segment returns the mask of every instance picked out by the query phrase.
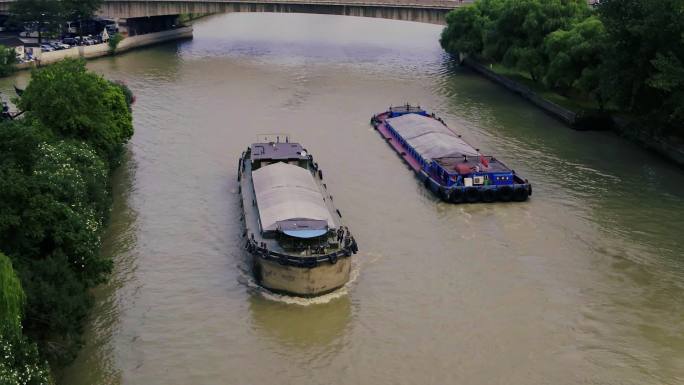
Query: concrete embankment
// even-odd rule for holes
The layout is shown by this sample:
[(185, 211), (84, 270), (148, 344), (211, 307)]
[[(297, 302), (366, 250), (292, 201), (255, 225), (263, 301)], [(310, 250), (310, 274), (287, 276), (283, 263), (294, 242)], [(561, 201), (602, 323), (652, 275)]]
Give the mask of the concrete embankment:
[[(68, 58), (81, 58), (88, 59), (111, 55), (111, 49), (107, 43), (88, 46), (80, 46), (58, 51), (40, 53), (36, 61), (18, 64), (17, 69), (29, 69), (38, 66), (48, 65)], [(127, 37), (119, 43), (114, 53), (121, 53), (133, 49), (169, 41), (193, 37), (193, 27), (183, 27), (176, 29)]]
[[(543, 98), (527, 87), (493, 71), (477, 61), (468, 57), (462, 56), (459, 59), (461, 64), (466, 66), (524, 98), (558, 120), (575, 129), (582, 129), (580, 120), (577, 113), (560, 106)], [(649, 132), (635, 122), (625, 121), (612, 117), (612, 127), (618, 134), (627, 138), (660, 155), (684, 168), (684, 143), (676, 143), (665, 138), (655, 137), (646, 133)]]

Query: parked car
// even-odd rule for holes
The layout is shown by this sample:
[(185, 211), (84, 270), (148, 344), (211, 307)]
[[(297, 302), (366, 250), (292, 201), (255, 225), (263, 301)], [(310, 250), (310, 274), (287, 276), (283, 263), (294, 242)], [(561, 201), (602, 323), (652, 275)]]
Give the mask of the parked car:
[(77, 39), (72, 37), (67, 37), (62, 39), (62, 43), (72, 46), (77, 45)]
[(61, 50), (70, 48), (70, 46), (66, 44), (64, 44), (58, 41), (53, 41), (55, 42), (50, 42), (49, 45), (53, 47), (56, 50)]
[(88, 36), (81, 37), (77, 37), (75, 38), (79, 46), (80, 45), (91, 45), (95, 44), (95, 42), (89, 34)]
[(40, 45), (41, 51), (46, 52), (50, 52), (55, 51), (55, 48), (48, 44), (42, 44)]

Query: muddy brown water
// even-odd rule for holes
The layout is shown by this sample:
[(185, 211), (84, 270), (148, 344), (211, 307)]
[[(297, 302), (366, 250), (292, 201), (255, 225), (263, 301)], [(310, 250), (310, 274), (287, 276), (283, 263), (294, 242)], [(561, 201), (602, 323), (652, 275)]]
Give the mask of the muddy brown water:
[[(608, 132), (574, 132), (489, 81), (451, 64), (438, 46), (439, 26), (338, 16), (282, 14), (231, 14), (207, 18), (195, 24), (195, 40), (162, 45), (92, 62), (88, 67), (111, 78), (125, 80), (138, 96), (134, 111), (136, 133), (128, 148), (128, 160), (116, 175), (114, 208), (103, 251), (114, 256), (117, 265), (110, 283), (96, 290), (97, 303), (85, 333), (88, 342), (74, 364), (59, 375), (62, 385), (299, 384), (682, 384), (684, 373), (684, 172)], [(355, 262), (353, 282), (339, 292), (318, 300), (297, 300), (262, 292), (250, 280), (247, 255), (242, 248), (236, 177), (238, 154), (261, 133), (288, 133), (312, 152), (326, 174), (328, 186), (362, 249)], [(431, 108), (483, 152), (494, 154), (535, 184), (531, 201), (520, 204), (452, 205), (441, 203), (421, 186), (403, 163), (367, 124), (370, 116), (392, 104), (410, 101)], [(0, 84), (8, 92), (14, 79), (5, 79)]]

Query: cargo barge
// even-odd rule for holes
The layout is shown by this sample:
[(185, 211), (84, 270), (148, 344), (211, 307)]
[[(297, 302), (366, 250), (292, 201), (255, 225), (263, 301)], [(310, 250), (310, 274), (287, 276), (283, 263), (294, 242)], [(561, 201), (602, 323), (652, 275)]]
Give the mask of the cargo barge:
[(406, 105), (391, 108), (384, 112), (371, 117), (371, 124), (410, 167), (425, 186), (443, 200), (452, 203), (460, 203), (525, 201), (532, 193), (532, 187), (528, 180), (521, 177), (499, 160), (492, 156), (485, 155), (462, 139), (460, 135), (452, 131), (442, 119), (430, 114), (419, 106)]
[(333, 197), (327, 192), (327, 185), (323, 181), (323, 172), (310, 154), (299, 143), (290, 143), (287, 137), (277, 136), (275, 140), (254, 143), (243, 152), (239, 161), (238, 179), (243, 211), (245, 247), (252, 256), (252, 268), (255, 279), (261, 286), (275, 292), (307, 297), (325, 294), (339, 288), (348, 282), (351, 269), (351, 256), (358, 251), (357, 243), (347, 227), (343, 226), (341, 212), (333, 206)]

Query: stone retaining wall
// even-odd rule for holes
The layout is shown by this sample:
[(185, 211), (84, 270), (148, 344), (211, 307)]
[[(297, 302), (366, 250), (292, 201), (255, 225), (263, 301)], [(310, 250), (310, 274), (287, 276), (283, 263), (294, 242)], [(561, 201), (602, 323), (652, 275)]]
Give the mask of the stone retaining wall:
[[(29, 69), (38, 66), (48, 65), (68, 58), (81, 58), (88, 59), (111, 55), (110, 46), (106, 43), (89, 46), (80, 46), (58, 51), (46, 52), (42, 52), (38, 55), (36, 62), (21, 63), (16, 66), (17, 69)], [(116, 50), (116, 54), (137, 48), (164, 42), (186, 38), (192, 38), (193, 34), (193, 27), (183, 27), (171, 30), (128, 37), (120, 42)]]

